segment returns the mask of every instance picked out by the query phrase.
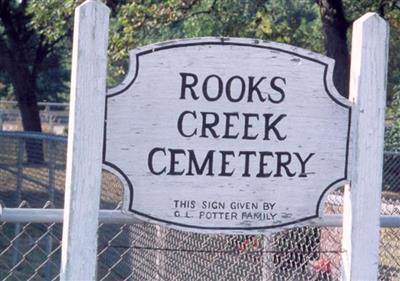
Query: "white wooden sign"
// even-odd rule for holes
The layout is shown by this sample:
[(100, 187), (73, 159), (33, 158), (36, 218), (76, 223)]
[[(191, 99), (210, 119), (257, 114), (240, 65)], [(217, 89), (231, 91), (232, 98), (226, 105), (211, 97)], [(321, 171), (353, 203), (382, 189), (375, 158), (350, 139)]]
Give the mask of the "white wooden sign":
[[(100, 1), (88, 0), (76, 9), (72, 71), (70, 119), (60, 280), (96, 280), (97, 234), (101, 171), (101, 157), (99, 153), (103, 147), (103, 164), (125, 184), (124, 211), (147, 221), (166, 224), (179, 229), (201, 232), (249, 233), (278, 230), (285, 226), (298, 225), (319, 215), (324, 197), (335, 187), (345, 184), (342, 256), (343, 280), (377, 280), (378, 271), (379, 221), (387, 62), (389, 30), (386, 22), (376, 14), (368, 13), (354, 23), (353, 32), (350, 95), (351, 102), (339, 96), (332, 84), (333, 62), (325, 57), (295, 47), (246, 39), (222, 39), (210, 38), (177, 41), (144, 47), (131, 52), (130, 71), (122, 85), (109, 91), (105, 107), (106, 58), (109, 9)], [(103, 133), (104, 108), (106, 117), (106, 127)]]
[(344, 184), (348, 181), (351, 103), (337, 93), (332, 83), (333, 61), (321, 55), (283, 44), (268, 43), (247, 39), (204, 38), (193, 40), (183, 40), (147, 46), (130, 52), (130, 71), (122, 85), (110, 91), (107, 97), (104, 164), (122, 180), (125, 186), (125, 210), (151, 222), (169, 224), (174, 227), (199, 232), (240, 232), (263, 231), (301, 223), (306, 220), (318, 217), (322, 201), (327, 191)]

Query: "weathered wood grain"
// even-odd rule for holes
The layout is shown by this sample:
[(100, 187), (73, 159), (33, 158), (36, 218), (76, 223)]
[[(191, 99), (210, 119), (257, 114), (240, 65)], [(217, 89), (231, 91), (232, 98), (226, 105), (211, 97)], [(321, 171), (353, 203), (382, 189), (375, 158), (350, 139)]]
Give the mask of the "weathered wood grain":
[(104, 126), (102, 121), (104, 117), (106, 82), (107, 52), (109, 9), (99, 1), (87, 1), (76, 9), (72, 63), (72, 67), (68, 145), (65, 197), (61, 269), (60, 280), (96, 280), (97, 234), (99, 210), (99, 203), (101, 182), (103, 131)]
[(350, 86), (350, 100), (354, 102), (353, 118), (353, 155), (353, 171), (351, 185), (346, 186), (344, 202), (343, 243), (343, 280), (377, 280), (378, 274), (379, 248), (379, 222), (381, 197), (384, 136), (384, 125), (386, 94), (386, 81), (388, 54), (388, 24), (376, 14), (368, 13), (356, 21), (353, 26), (351, 71)]
[[(116, 88), (109, 91), (107, 99), (105, 165), (125, 183), (125, 210), (145, 220), (191, 231), (206, 232), (262, 232), (300, 223), (319, 216), (319, 208), (325, 195), (348, 180), (349, 131), (351, 103), (336, 92), (332, 82), (333, 61), (321, 55), (291, 46), (248, 39), (226, 38), (202, 38), (151, 45), (131, 51), (130, 70), (124, 82)], [(194, 161), (200, 166), (195, 170)]]

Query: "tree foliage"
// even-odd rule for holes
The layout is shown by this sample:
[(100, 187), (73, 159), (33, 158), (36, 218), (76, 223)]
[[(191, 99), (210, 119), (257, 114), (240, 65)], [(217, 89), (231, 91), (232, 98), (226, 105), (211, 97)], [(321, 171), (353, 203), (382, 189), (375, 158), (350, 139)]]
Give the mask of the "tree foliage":
[[(118, 0), (107, 0), (106, 4), (112, 9), (109, 50), (109, 73), (111, 84), (120, 81), (127, 69), (127, 51), (142, 45), (171, 39), (210, 36), (249, 37), (286, 43), (323, 53), (336, 59), (336, 85), (343, 95), (347, 95), (349, 56), (351, 28), (353, 21), (365, 13), (370, 11), (379, 13), (390, 23), (391, 29), (388, 90), (390, 103), (399, 92), (400, 78), (400, 54), (397, 50), (400, 43), (400, 10), (396, 0), (235, 0), (228, 1), (214, 0)], [(68, 95), (69, 66), (73, 24), (73, 9), (84, 1), (64, 0), (0, 0), (0, 49), (2, 53), (0, 61), (0, 96), (12, 94), (22, 101), (32, 104), (32, 100), (60, 100)], [(34, 93), (30, 99), (23, 98), (25, 94), (18, 94), (18, 83), (11, 73), (25, 74), (25, 88)], [(20, 67), (16, 71), (4, 64), (8, 55), (12, 65)]]
[[(25, 131), (41, 131), (41, 127), (37, 102), (39, 98), (48, 99), (52, 97), (56, 99), (60, 98), (60, 94), (65, 93), (66, 89), (64, 82), (67, 77), (67, 70), (61, 65), (66, 52), (62, 50), (61, 46), (65, 45), (66, 40), (68, 34), (54, 34), (53, 38), (47, 36), (42, 33), (40, 26), (36, 26), (34, 23), (35, 16), (33, 12), (38, 10), (43, 1), (35, 0), (30, 1), (24, 0), (0, 0), (0, 79), (3, 86), (2, 96), (8, 96), (13, 95), (18, 103), (22, 118), (22, 124)], [(54, 1), (46, 1), (47, 4)]]
[(391, 105), (387, 111), (387, 117), (388, 115), (385, 133), (385, 149), (392, 151), (400, 151), (400, 87), (396, 85), (395, 91), (396, 89), (397, 93), (394, 97)]
[[(112, 66), (112, 74), (114, 78), (123, 74), (126, 69), (127, 50), (150, 43), (178, 38), (209, 36), (249, 37), (274, 41), (295, 45), (318, 52), (324, 53), (336, 60), (336, 66), (334, 74), (335, 85), (344, 96), (348, 95), (350, 56), (349, 51), (350, 47), (351, 26), (354, 20), (369, 11), (380, 13), (392, 26), (390, 45), (392, 50), (396, 50), (400, 39), (399, 29), (400, 17), (398, 8), (395, 0), (321, 0), (314, 1), (306, 0), (293, 1), (287, 0), (269, 0), (245, 1), (241, 0), (223, 1), (204, 0), (166, 1), (149, 0), (143, 1), (128, 2), (120, 6), (116, 13), (111, 35), (110, 54)], [(399, 74), (400, 64), (398, 52), (392, 51), (390, 55), (389, 76), (389, 101), (393, 100), (394, 87), (399, 84)]]
[(194, 0), (179, 1), (173, 0), (159, 2), (155, 0), (130, 3), (121, 6), (116, 15), (111, 34), (110, 45), (110, 55), (111, 61), (116, 69), (113, 73), (120, 76), (124, 71), (123, 64), (127, 57), (127, 50), (151, 43), (179, 38), (187, 38), (208, 36), (239, 37), (255, 38), (293, 44), (316, 51), (323, 51), (321, 25), (317, 6), (310, 1), (267, 0), (248, 1), (236, 0), (228, 1)]

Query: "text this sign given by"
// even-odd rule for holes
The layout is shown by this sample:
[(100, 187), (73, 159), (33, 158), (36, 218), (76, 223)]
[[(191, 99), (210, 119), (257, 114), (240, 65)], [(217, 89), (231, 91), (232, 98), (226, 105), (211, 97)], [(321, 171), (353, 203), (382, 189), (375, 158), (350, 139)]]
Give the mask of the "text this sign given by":
[(110, 91), (107, 100), (106, 129), (104, 149), (104, 163), (125, 185), (124, 206), (126, 210), (145, 220), (199, 232), (254, 232), (280, 228), (287, 225), (293, 225), (318, 216), (322, 198), (328, 190), (344, 184), (348, 179), (351, 104), (337, 93), (332, 84), (333, 62), (325, 57), (287, 45), (260, 42), (246, 39), (225, 39), (205, 38), (194, 40), (185, 40), (144, 47), (131, 51), (130, 70), (124, 82), (118, 87)]

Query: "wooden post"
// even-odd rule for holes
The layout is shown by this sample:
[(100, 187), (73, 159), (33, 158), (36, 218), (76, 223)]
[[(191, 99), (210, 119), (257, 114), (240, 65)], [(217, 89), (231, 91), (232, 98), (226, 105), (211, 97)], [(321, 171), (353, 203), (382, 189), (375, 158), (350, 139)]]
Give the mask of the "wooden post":
[(85, 2), (77, 8), (75, 14), (71, 85), (69, 130), (65, 198), (61, 269), (60, 280), (96, 280), (97, 235), (101, 181), (103, 136), (106, 84), (107, 52), (109, 13), (109, 9), (99, 1), (91, 1)]
[(353, 142), (352, 161), (352, 175), (351, 184), (345, 188), (342, 253), (343, 269), (343, 280), (377, 280), (378, 276), (380, 224), (379, 226), (382, 179), (384, 132), (384, 126), (386, 95), (386, 82), (388, 54), (388, 24), (375, 13), (368, 13), (355, 22), (353, 26), (352, 51), (350, 86), (350, 100), (354, 102), (354, 106), (352, 115), (353, 127), (352, 138)]

